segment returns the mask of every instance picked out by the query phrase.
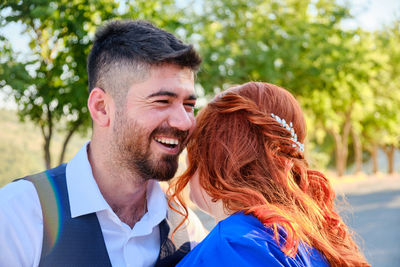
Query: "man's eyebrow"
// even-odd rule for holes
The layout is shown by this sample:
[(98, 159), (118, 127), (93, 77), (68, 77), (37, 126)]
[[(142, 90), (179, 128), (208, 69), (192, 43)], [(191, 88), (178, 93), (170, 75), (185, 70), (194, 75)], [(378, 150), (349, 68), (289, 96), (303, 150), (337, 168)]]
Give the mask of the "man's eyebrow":
[(186, 99), (189, 100), (197, 100), (197, 97), (193, 94), (191, 95)]
[[(164, 90), (160, 90), (160, 91), (150, 94), (150, 95), (146, 97), (149, 98), (160, 96), (167, 96), (175, 98), (179, 97), (178, 96), (176, 93), (169, 91)], [(197, 98), (194, 94), (190, 94), (185, 100), (196, 100)]]
[(153, 93), (146, 97), (149, 98), (160, 96), (168, 96), (176, 98), (179, 96), (177, 94), (169, 91), (161, 90), (160, 91)]

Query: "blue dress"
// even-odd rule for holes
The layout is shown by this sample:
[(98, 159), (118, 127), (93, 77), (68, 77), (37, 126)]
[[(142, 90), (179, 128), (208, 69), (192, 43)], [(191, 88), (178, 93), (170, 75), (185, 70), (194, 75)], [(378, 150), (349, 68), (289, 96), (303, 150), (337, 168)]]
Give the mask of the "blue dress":
[[(323, 255), (315, 248), (308, 247), (308, 253), (303, 244), (299, 244), (297, 255), (295, 258), (290, 258), (284, 254), (276, 242), (273, 236), (273, 230), (264, 226), (257, 218), (251, 215), (245, 215), (242, 213), (237, 213), (218, 223), (204, 240), (199, 244), (188, 254), (183, 259), (177, 266), (218, 266), (218, 267), (243, 266), (329, 266), (329, 264)], [(280, 240), (284, 239), (285, 233), (280, 230)]]

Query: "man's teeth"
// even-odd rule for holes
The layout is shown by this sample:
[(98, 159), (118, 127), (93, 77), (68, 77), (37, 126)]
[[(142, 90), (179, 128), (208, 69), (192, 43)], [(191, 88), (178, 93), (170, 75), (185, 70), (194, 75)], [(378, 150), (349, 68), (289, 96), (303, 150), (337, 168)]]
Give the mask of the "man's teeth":
[(173, 145), (178, 145), (179, 141), (175, 139), (165, 138), (155, 138), (155, 140), (161, 143)]

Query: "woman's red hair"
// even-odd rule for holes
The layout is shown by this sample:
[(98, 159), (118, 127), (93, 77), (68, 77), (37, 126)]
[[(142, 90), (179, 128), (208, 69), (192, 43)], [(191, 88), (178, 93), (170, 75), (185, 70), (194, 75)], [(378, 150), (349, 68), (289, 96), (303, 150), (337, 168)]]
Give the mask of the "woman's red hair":
[[(295, 99), (288, 91), (272, 84), (256, 82), (250, 82), (223, 92), (198, 113), (197, 126), (187, 146), (188, 158), (188, 169), (171, 185), (172, 193), (169, 202), (184, 203), (181, 193), (195, 172), (199, 172), (199, 184), (214, 201), (222, 200), (225, 209), (233, 213), (239, 211), (256, 216), (264, 224), (275, 229), (275, 239), (279, 238), (277, 227), (283, 227), (288, 236), (282, 248), (287, 255), (292, 257), (296, 255), (299, 242), (310, 245), (322, 252), (332, 266), (370, 266), (361, 254), (352, 238), (349, 230), (340, 217), (334, 210), (334, 192), (328, 180), (322, 173), (309, 169), (303, 154), (291, 139), (291, 133), (272, 117), (271, 112), (288, 122), (292, 122), (299, 141), (303, 143), (306, 135), (305, 121), (300, 107)], [(184, 215), (187, 219), (187, 211), (184, 205)]]

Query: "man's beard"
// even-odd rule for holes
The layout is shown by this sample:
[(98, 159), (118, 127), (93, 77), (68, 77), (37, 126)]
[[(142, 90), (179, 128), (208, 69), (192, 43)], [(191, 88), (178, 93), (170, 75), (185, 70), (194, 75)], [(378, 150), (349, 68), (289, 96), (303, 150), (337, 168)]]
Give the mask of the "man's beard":
[[(122, 112), (118, 112), (116, 118), (116, 122), (113, 128), (114, 136), (114, 140), (113, 145), (116, 146), (114, 158), (122, 167), (128, 169), (133, 175), (136, 174), (140, 176), (143, 180), (155, 179), (161, 181), (167, 181), (174, 177), (178, 167), (178, 159), (179, 155), (185, 146), (187, 142), (188, 131), (182, 131), (169, 127), (158, 127), (149, 134), (145, 129), (136, 122), (131, 123)], [(179, 140), (180, 148), (180, 152), (174, 155), (168, 154), (164, 154), (157, 158), (155, 153), (154, 155), (149, 147), (157, 134), (162, 134), (176, 138)]]

